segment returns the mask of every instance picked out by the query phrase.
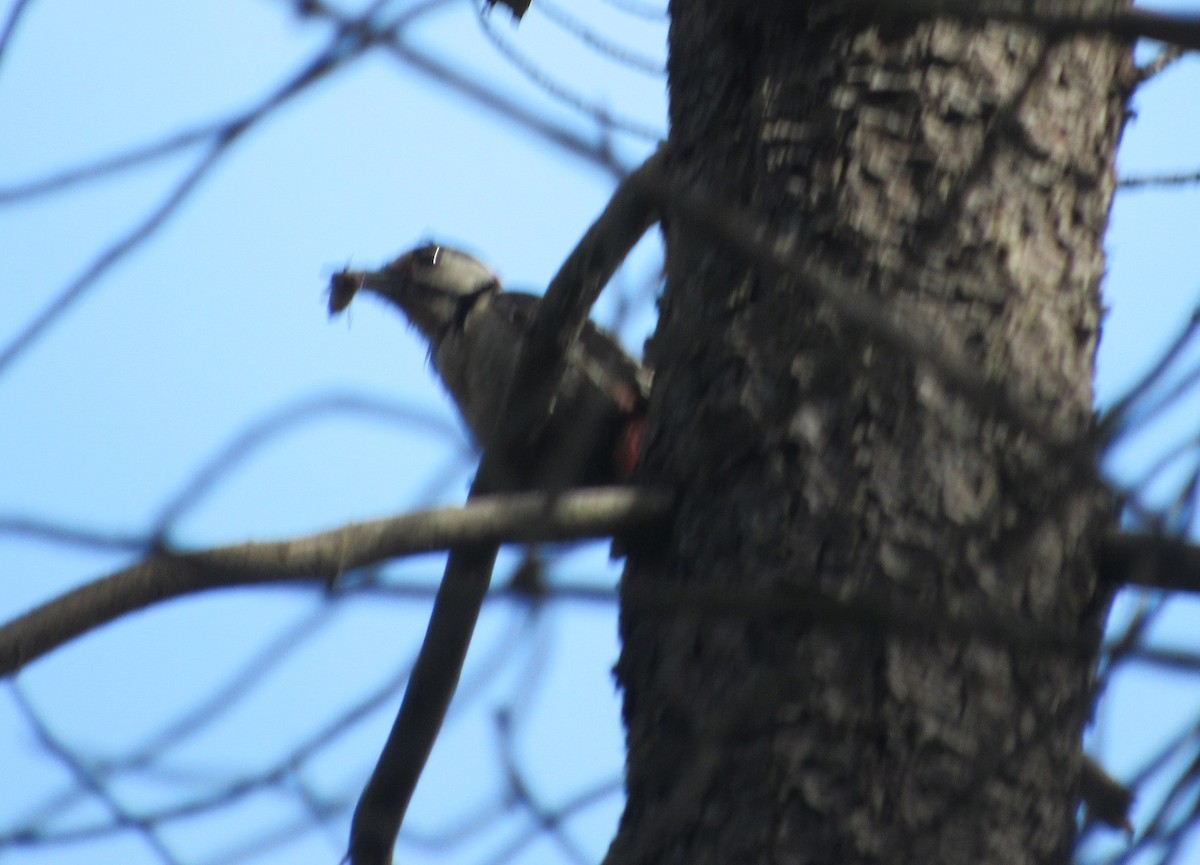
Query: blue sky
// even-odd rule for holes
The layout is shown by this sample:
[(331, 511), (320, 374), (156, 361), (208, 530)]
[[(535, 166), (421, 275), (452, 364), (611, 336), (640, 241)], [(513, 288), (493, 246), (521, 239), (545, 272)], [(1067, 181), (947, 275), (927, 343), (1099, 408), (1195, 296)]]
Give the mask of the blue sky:
[[(344, 265), (374, 267), (427, 237), (459, 243), (489, 261), (511, 287), (541, 288), (612, 191), (613, 178), (377, 51), (324, 79), (237, 142), (159, 232), (105, 274), (0, 376), (0, 515), (39, 518), (101, 532), (144, 533), (205, 465), (248, 427), (293, 406), (321, 405), (227, 470), (168, 527), (171, 540), (188, 547), (285, 537), (464, 497), (472, 466), (463, 429), (426, 368), (424, 349), (390, 310), (357, 302), (346, 319), (327, 320), (323, 292), (330, 273)], [(128, 808), (163, 804), (273, 764), (355, 700), (391, 679), (420, 644), (424, 605), (381, 592), (344, 597), (326, 614), (314, 592), (277, 590), (231, 592), (177, 601), (117, 622), (38, 662), (19, 677), (20, 688), (54, 735), (93, 761), (129, 756), (287, 632), (297, 647), (214, 722), (165, 752), (151, 770), (124, 773), (113, 786)], [(327, 26), (300, 20), (285, 2), (67, 4), (32, 2), (0, 67), (0, 190), (245, 109), (276, 87), (327, 42)], [(414, 801), (409, 826), (417, 839), (460, 826), (496, 805), (504, 790), (494, 711), (513, 705), (515, 757), (540, 799), (553, 807), (618, 779), (623, 753), (610, 668), (617, 652), (613, 608), (578, 601), (535, 616), (504, 603), (486, 611), (456, 709)], [(1109, 401), (1152, 362), (1198, 301), (1200, 195), (1185, 190), (1123, 193), (1113, 213), (1098, 396)], [(194, 149), (142, 168), (0, 208), (0, 270), (8, 287), (0, 312), (0, 346), (4, 346), (109, 246), (153, 210), (198, 159)], [(163, 829), (160, 840), (186, 862), (215, 862), (266, 828), (307, 823), (299, 787), (334, 801), (356, 794), (396, 707), (395, 694), (281, 785)], [(499, 12), (490, 23), (558, 80), (609, 111), (661, 131), (665, 115), (664, 80), (600, 58), (537, 11), (515, 30)], [(1195, 679), (1138, 670), (1119, 675), (1099, 715), (1098, 740), (1116, 771), (1133, 769), (1160, 740), (1200, 713)], [(450, 2), (419, 19), (411, 42), (588, 141), (597, 133), (576, 111), (544, 94), (498, 54), (465, 2)], [(1184, 61), (1139, 94), (1120, 158), (1123, 172), (1194, 169), (1200, 142), (1197, 65)], [(0, 534), (0, 619), (129, 561), (129, 557)], [(20, 784), (0, 784), (0, 834), (75, 782), (40, 746), (13, 693), (0, 689), (0, 767)], [(651, 325), (656, 250), (648, 241), (597, 308), (598, 319), (613, 322), (620, 294), (641, 299), (620, 330), (635, 351)], [(129, 833), (89, 843), (0, 852), (0, 862), (156, 862), (144, 839)], [(485, 862), (534, 824), (518, 812), (488, 824), (451, 851), (411, 847), (408, 861)], [(666, 24), (582, 0), (570, 9), (644, 55), (663, 58)], [(1123, 449), (1110, 468), (1127, 480), (1197, 425), (1194, 400)], [(346, 836), (344, 818), (259, 853), (254, 862), (336, 861)], [(620, 810), (612, 792), (568, 821), (569, 841), (598, 860)], [(554, 550), (556, 578), (608, 586), (616, 579), (601, 546), (578, 552)], [(1162, 641), (1195, 646), (1195, 602), (1177, 601), (1159, 626)], [(387, 568), (391, 583), (434, 585), (441, 559), (427, 557)], [(105, 816), (101, 805), (85, 802), (52, 821), (55, 830), (87, 825)], [(619, 134), (611, 143), (625, 165), (635, 165), (653, 143)], [(521, 850), (520, 862), (561, 861), (561, 850), (544, 838)], [(383, 405), (383, 413), (336, 410), (333, 397)]]

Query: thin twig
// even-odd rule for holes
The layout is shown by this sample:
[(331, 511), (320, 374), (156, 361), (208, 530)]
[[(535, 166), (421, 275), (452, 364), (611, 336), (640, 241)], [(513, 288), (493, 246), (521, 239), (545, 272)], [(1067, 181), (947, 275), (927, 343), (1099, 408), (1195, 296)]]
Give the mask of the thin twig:
[(64, 190), (74, 185), (101, 179), (111, 174), (136, 167), (144, 163), (164, 157), (201, 142), (218, 139), (230, 131), (248, 123), (253, 118), (249, 112), (224, 122), (207, 124), (173, 134), (157, 141), (87, 163), (62, 170), (51, 175), (0, 188), (0, 205), (8, 205), (26, 199)]
[[(599, 53), (623, 65), (641, 72), (661, 78), (666, 73), (661, 60), (634, 52), (602, 36), (584, 22), (557, 5), (546, 0), (539, 0), (536, 9), (568, 33)], [(659, 19), (665, 24), (666, 18), (664, 13)]]
[(1112, 406), (1102, 414), (1097, 424), (1097, 436), (1100, 441), (1108, 442), (1114, 439), (1123, 431), (1128, 417), (1134, 405), (1154, 386), (1161, 380), (1175, 360), (1179, 357), (1200, 328), (1200, 307), (1194, 308), (1183, 329), (1155, 364)]
[(541, 69), (496, 29), (486, 11), (481, 7), (476, 7), (479, 26), (486, 37), (505, 58), (534, 85), (551, 97), (590, 117), (602, 128), (611, 128), (650, 141), (660, 140), (664, 134), (664, 130), (652, 127), (635, 119), (613, 113), (560, 84), (553, 76)]
[(1150, 61), (1137, 69), (1136, 83), (1140, 85), (1161, 73), (1186, 55), (1186, 51), (1179, 46), (1167, 45)]
[(1200, 171), (1191, 171), (1131, 176), (1119, 179), (1117, 185), (1121, 191), (1140, 190), (1155, 187), (1159, 188), (1193, 186), (1200, 183)]
[(111, 268), (148, 239), (161, 227), (216, 165), (229, 148), (248, 130), (311, 84), (348, 60), (351, 54), (342, 50), (338, 41), (251, 111), (221, 129), (205, 154), (159, 206), (129, 232), (109, 246), (65, 289), (56, 297), (0, 351), (0, 372), (26, 350), (56, 321), (70, 308)]
[(3, 27), (0, 31), (0, 61), (2, 61), (10, 46), (18, 24), (24, 13), (28, 11), (32, 0), (15, 0)]

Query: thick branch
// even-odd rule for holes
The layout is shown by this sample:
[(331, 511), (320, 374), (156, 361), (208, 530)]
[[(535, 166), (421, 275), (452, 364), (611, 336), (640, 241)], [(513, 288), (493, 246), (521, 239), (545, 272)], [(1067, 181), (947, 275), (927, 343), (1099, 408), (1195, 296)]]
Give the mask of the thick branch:
[[(1052, 37), (1075, 34), (1100, 34), (1122, 39), (1149, 39), (1192, 50), (1200, 50), (1200, 16), (1166, 14), (1138, 8), (1122, 8), (1106, 12), (1080, 11), (1075, 4), (1045, 2), (1033, 3), (1028, 0), (857, 0), (846, 9), (856, 8), (875, 22), (911, 21), (927, 17), (947, 17), (970, 23), (983, 24), (991, 21), (1034, 28)], [(793, 0), (775, 0), (770, 7), (783, 20), (807, 13), (806, 5)]]
[(626, 488), (599, 488), (572, 492), (552, 499), (539, 492), (479, 497), (464, 507), (436, 509), (363, 523), (287, 541), (248, 543), (191, 553), (156, 552), (132, 566), (86, 584), (31, 611), (0, 628), (0, 676), (9, 675), (57, 647), (120, 616), (170, 598), (219, 588), (287, 582), (334, 582), (342, 573), (398, 557), (441, 550), (468, 543), (561, 541), (638, 532), (666, 519), (670, 498), (663, 493)]
[(666, 149), (664, 145), (620, 185), (606, 207), (562, 265), (538, 305), (519, 359), (504, 411), (481, 464), (482, 493), (498, 480), (494, 473), (503, 466), (498, 460), (520, 462), (525, 445), (534, 439), (549, 415), (552, 401), (565, 366), (567, 354), (577, 338), (598, 295), (635, 244), (659, 218), (655, 200), (647, 188), (648, 179), (661, 175)]
[[(1083, 34), (1104, 34), (1127, 39), (1145, 38), (1200, 51), (1200, 15), (1169, 15), (1141, 9), (1119, 9), (1103, 14), (1051, 9), (1052, 4), (1047, 4), (1041, 9), (1031, 9), (1028, 0), (906, 0), (902, 5), (871, 0), (868, 4), (883, 14), (912, 16), (919, 15), (943, 15), (976, 22), (993, 21), (1034, 26), (1051, 35), (1078, 33)], [(898, 5), (904, 12), (897, 12)]]
[(1112, 585), (1127, 585), (1173, 591), (1200, 592), (1200, 547), (1180, 539), (1166, 536), (1127, 532), (1118, 532), (1109, 537), (1103, 545), (1099, 562), (1101, 578)]
[[(469, 497), (508, 488), (510, 466), (531, 463), (528, 451), (549, 415), (568, 352), (579, 333), (598, 294), (631, 249), (658, 216), (645, 187), (645, 176), (658, 173), (664, 156), (662, 148), (620, 186), (605, 209), (561, 267), (538, 306), (519, 358), (497, 427), (486, 448)], [(391, 862), (392, 850), (412, 794), (439, 731), (455, 690), (499, 547), (494, 542), (458, 546), (452, 551), (403, 703), (352, 820), (349, 859), (352, 865), (384, 865)]]

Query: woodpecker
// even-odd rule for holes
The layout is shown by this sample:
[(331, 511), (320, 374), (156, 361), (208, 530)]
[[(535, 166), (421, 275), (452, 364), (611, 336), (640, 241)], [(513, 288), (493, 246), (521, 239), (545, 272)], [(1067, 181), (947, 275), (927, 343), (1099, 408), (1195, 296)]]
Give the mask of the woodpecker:
[[(447, 246), (427, 244), (411, 250), (376, 272), (343, 271), (332, 278), (329, 297), (330, 316), (345, 310), (359, 290), (367, 290), (398, 308), (428, 343), (431, 361), (479, 447), (487, 443), (498, 421), (524, 337), (532, 321), (539, 299), (534, 295), (505, 291), (496, 275), (476, 258)], [(573, 347), (553, 402), (552, 413), (535, 445), (535, 465), (513, 467), (518, 486), (533, 489), (553, 489), (618, 483), (628, 478), (638, 457), (651, 373), (626, 353), (612, 335), (588, 321)]]

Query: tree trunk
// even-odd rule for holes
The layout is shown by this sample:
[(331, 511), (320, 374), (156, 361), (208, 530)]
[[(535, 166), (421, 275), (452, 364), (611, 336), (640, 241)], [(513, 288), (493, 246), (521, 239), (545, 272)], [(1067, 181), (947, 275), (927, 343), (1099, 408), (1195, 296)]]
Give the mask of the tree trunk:
[[(1067, 860), (1075, 834), (1082, 729), (1090, 714), (1096, 649), (1109, 598), (1097, 587), (1094, 552), (1112, 510), (1104, 494), (1045, 440), (1083, 440), (1091, 427), (1093, 358), (1101, 316), (1102, 238), (1114, 186), (1113, 159), (1123, 120), (1128, 47), (1099, 37), (1048, 39), (1027, 28), (927, 20), (883, 27), (846, 19), (843, 2), (747, 3), (736, 0), (673, 1), (669, 68), (672, 173), (725, 202), (749, 209), (793, 241), (798, 255), (826, 263), (888, 310), (931, 331), (1038, 422), (1036, 432), (954, 390), (920, 359), (888, 350), (797, 285), (727, 251), (678, 217), (665, 220), (668, 267), (659, 328), (647, 351), (657, 372), (640, 479), (681, 491), (675, 531), (658, 546), (633, 550), (624, 579), (623, 650), (618, 666), (628, 738), (627, 807), (607, 863), (1041, 863)], [(638, 604), (639, 591), (678, 590), (679, 604), (669, 612)], [(845, 614), (825, 619), (809, 614), (804, 599), (835, 600)], [(782, 601), (757, 612), (736, 601), (766, 593)], [(964, 630), (967, 613), (1005, 633)], [(1027, 639), (1029, 629), (1062, 637), (1062, 645)], [(725, 592), (730, 610), (712, 609)]]

